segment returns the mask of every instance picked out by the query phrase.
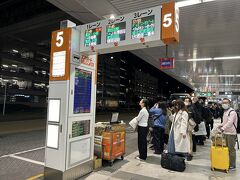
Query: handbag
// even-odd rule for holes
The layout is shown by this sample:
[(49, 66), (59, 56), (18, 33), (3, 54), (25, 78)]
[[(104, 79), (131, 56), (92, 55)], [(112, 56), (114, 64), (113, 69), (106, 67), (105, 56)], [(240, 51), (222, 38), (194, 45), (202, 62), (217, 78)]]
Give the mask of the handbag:
[(197, 126), (199, 126), (199, 130), (196, 132), (193, 133), (197, 136), (202, 135), (204, 136), (207, 135), (206, 127), (204, 121), (203, 121)]
[(166, 153), (162, 153), (161, 158), (161, 165), (163, 168), (175, 171), (182, 172), (184, 171), (186, 167), (185, 160), (184, 158), (174, 154)]
[(129, 123), (129, 124), (134, 130), (135, 131), (137, 127), (138, 123), (137, 119), (136, 118), (136, 117), (132, 119)]
[(148, 127), (153, 128), (154, 126), (154, 121), (159, 118), (162, 114), (159, 115), (155, 117), (149, 117), (148, 122)]
[(190, 118), (188, 122), (188, 127), (187, 131), (190, 132), (192, 132), (194, 129), (196, 125), (195, 121), (191, 118)]

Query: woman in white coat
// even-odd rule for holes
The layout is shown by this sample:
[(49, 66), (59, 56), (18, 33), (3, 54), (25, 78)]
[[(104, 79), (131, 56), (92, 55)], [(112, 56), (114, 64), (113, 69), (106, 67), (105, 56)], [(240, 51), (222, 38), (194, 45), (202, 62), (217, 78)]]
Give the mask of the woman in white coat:
[(190, 151), (190, 139), (188, 131), (187, 132), (188, 126), (188, 119), (189, 119), (187, 110), (183, 101), (179, 100), (177, 100), (174, 104), (175, 112), (170, 118), (170, 119), (172, 122), (169, 138), (168, 152), (171, 153), (175, 154), (179, 154), (183, 155), (187, 157), (189, 155)]

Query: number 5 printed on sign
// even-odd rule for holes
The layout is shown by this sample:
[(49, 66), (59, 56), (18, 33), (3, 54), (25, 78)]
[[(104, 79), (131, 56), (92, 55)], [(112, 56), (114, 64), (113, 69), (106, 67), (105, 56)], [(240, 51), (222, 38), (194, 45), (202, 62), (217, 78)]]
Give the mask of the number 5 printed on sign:
[(166, 28), (171, 26), (172, 22), (172, 13), (169, 13), (164, 15), (163, 23), (163, 27), (165, 27)]
[(63, 31), (61, 31), (57, 33), (56, 40), (56, 45), (57, 47), (61, 47), (62, 46), (64, 41), (63, 36)]

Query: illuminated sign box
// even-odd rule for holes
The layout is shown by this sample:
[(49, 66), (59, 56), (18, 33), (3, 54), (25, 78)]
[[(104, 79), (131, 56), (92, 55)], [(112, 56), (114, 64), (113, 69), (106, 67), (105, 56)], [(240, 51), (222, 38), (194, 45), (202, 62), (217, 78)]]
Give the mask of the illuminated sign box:
[(173, 69), (174, 68), (175, 60), (174, 58), (160, 58), (160, 69), (164, 70), (165, 69)]
[[(115, 19), (104, 20), (91, 23), (80, 26), (81, 35), (80, 39), (84, 39), (85, 40), (80, 42), (80, 52), (85, 54), (104, 53), (117, 52), (129, 50), (140, 49), (150, 47), (161, 46), (165, 44), (161, 40), (161, 6), (157, 6), (155, 7), (139, 11), (116, 17)], [(101, 27), (101, 33), (96, 34), (96, 29)], [(97, 37), (101, 35), (101, 38)]]
[(58, 149), (59, 143), (59, 125), (49, 124), (48, 123), (47, 132), (47, 147), (51, 148)]
[(52, 73), (52, 77), (61, 77), (65, 76), (65, 72), (66, 56), (66, 51), (62, 51), (58, 52), (54, 52), (53, 55)]
[(49, 99), (48, 110), (48, 122), (60, 122), (60, 101), (61, 103), (60, 99)]

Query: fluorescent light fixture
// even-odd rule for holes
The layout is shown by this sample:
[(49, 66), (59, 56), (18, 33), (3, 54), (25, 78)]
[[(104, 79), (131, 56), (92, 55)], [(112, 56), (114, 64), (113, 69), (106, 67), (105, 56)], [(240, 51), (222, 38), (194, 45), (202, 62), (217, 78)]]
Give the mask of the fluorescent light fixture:
[(176, 7), (179, 7), (177, 8), (182, 7), (183, 7), (192, 5), (201, 3), (201, 0), (184, 0), (186, 1), (181, 1), (176, 3)]
[(177, 8), (182, 7), (198, 4), (208, 2), (214, 1), (216, 0), (184, 0), (186, 1), (182, 1), (176, 2), (176, 7), (179, 7)]
[(42, 58), (43, 61), (47, 61), (47, 59), (46, 58)]
[(12, 65), (13, 67), (17, 67), (17, 65), (13, 64)]
[(227, 57), (220, 57), (206, 58), (200, 58), (188, 59), (186, 60), (190, 62), (193, 61), (193, 62), (196, 61), (203, 61), (218, 60), (227, 60), (232, 59), (232, 60), (236, 59), (240, 59), (240, 56), (231, 56)]
[(13, 49), (11, 50), (15, 53), (18, 53), (19, 51), (15, 49)]
[(198, 61), (209, 61), (214, 59), (212, 58), (199, 58), (195, 59), (188, 59), (186, 60), (190, 62), (193, 61), (191, 62)]
[(212, 58), (215, 60), (221, 60), (234, 59), (240, 59), (240, 56), (233, 56), (229, 57), (218, 57)]
[(2, 66), (6, 68), (8, 68), (8, 65), (3, 64)]
[(240, 75), (201, 75), (198, 77), (204, 77), (208, 78), (215, 77), (240, 77)]

